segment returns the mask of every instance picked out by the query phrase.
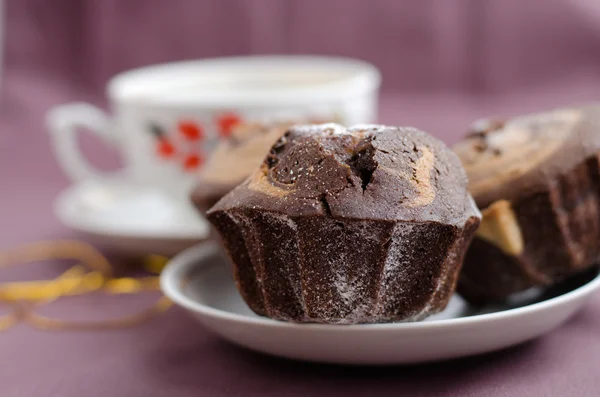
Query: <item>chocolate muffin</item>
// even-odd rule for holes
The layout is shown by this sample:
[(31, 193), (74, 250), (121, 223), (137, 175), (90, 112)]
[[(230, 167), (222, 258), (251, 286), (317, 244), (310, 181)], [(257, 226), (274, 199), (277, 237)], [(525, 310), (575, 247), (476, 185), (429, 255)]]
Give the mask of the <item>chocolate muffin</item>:
[(417, 320), (444, 309), (454, 289), (464, 253), (479, 222), (479, 213), (467, 190), (467, 179), (458, 159), (442, 142), (416, 129), (374, 125), (356, 126), (348, 129), (336, 124), (291, 127), (273, 146), (263, 163), (247, 180), (225, 196), (207, 213), (208, 218), (219, 232), (235, 267), (235, 278), (242, 297), (256, 314), (287, 321), (349, 324)]
[(461, 295), (473, 302), (502, 301), (512, 294), (532, 287), (551, 285), (598, 262), (600, 258), (600, 176), (598, 162), (598, 152), (600, 148), (600, 107), (587, 107), (557, 110), (519, 117), (504, 122), (482, 121), (475, 124), (473, 132), (453, 148), (461, 159), (469, 178), (469, 189), (483, 214), (483, 220), (466, 257), (458, 288)]

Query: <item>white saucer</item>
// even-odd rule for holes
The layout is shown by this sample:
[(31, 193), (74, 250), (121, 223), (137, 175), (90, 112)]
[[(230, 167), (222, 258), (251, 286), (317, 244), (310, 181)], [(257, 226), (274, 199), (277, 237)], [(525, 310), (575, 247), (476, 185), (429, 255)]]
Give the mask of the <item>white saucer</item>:
[(347, 364), (390, 364), (415, 363), (454, 358), (493, 351), (520, 343), (542, 335), (557, 327), (573, 315), (600, 286), (600, 275), (596, 272), (587, 274), (569, 283), (547, 291), (533, 303), (519, 307), (490, 307), (478, 309), (469, 307), (459, 296), (455, 296), (445, 311), (422, 322), (354, 325), (297, 324), (276, 321), (258, 316), (251, 312), (238, 294), (227, 264), (214, 243), (204, 243), (183, 252), (170, 262), (161, 275), (161, 286), (165, 294), (177, 304), (185, 308), (205, 326), (231, 342), (260, 352), (288, 358), (319, 362)]
[(157, 191), (148, 188), (136, 187), (116, 181), (109, 183), (89, 183), (74, 185), (59, 194), (54, 203), (54, 209), (57, 217), (65, 225), (86, 235), (97, 243), (125, 254), (156, 254), (172, 256), (208, 237), (210, 230), (207, 221), (190, 209), (176, 204), (175, 200)]

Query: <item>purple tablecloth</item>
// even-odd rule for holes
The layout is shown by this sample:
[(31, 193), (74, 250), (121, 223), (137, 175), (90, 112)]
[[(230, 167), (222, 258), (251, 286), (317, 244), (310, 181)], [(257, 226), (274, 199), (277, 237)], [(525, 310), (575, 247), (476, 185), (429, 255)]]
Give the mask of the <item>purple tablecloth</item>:
[[(350, 368), (294, 362), (263, 356), (230, 345), (209, 333), (176, 307), (142, 326), (120, 330), (79, 332), (41, 331), (22, 324), (0, 334), (0, 393), (2, 397), (25, 396), (89, 397), (126, 396), (278, 396), (341, 395), (475, 396), (600, 396), (600, 296), (596, 296), (581, 312), (559, 329), (540, 339), (503, 351), (476, 357), (428, 365), (378, 368)], [(77, 238), (74, 234), (59, 224), (52, 213), (52, 198), (68, 184), (53, 160), (42, 123), (43, 112), (53, 104), (86, 96), (39, 76), (15, 75), (6, 85), (3, 117), (0, 123), (0, 249), (31, 241), (60, 238)], [(596, 99), (600, 90), (600, 81), (583, 76), (536, 89), (501, 97), (475, 97), (440, 94), (433, 96), (406, 93), (384, 96), (381, 106), (382, 122), (418, 126), (450, 142), (455, 140), (474, 118), (489, 115), (507, 115)], [(122, 297), (102, 303), (91, 297), (58, 302), (54, 312), (100, 312), (108, 315), (125, 311), (140, 304), (140, 300)], [(65, 266), (56, 262), (12, 272), (0, 269), (0, 281), (10, 277), (51, 277), (60, 273)], [(109, 164), (114, 160), (114, 152), (96, 154), (99, 162)], [(83, 143), (93, 147), (95, 141)]]

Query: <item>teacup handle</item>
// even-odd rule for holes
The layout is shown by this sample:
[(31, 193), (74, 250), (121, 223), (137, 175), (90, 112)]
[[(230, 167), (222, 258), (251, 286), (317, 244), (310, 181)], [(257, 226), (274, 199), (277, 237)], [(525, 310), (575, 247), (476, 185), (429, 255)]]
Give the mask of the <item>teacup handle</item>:
[(110, 145), (116, 145), (117, 141), (113, 131), (109, 126), (109, 118), (101, 109), (86, 103), (73, 103), (58, 106), (50, 110), (46, 116), (46, 122), (50, 132), (52, 146), (56, 157), (64, 172), (75, 182), (92, 179), (96, 180), (108, 178), (112, 174), (95, 168), (85, 157), (80, 150), (77, 140), (77, 134), (80, 128), (85, 128)]

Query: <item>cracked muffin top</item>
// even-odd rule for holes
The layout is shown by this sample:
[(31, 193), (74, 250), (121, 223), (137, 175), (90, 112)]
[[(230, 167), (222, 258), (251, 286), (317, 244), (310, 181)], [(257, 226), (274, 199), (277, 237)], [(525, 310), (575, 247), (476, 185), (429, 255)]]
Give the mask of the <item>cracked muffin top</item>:
[(293, 126), (275, 143), (259, 168), (249, 178), (219, 201), (209, 212), (249, 208), (296, 216), (326, 216), (344, 218), (424, 222), (440, 222), (463, 226), (465, 219), (473, 215), (473, 203), (467, 191), (467, 178), (459, 160), (442, 142), (415, 128), (377, 125), (360, 125), (349, 128), (336, 124)]

